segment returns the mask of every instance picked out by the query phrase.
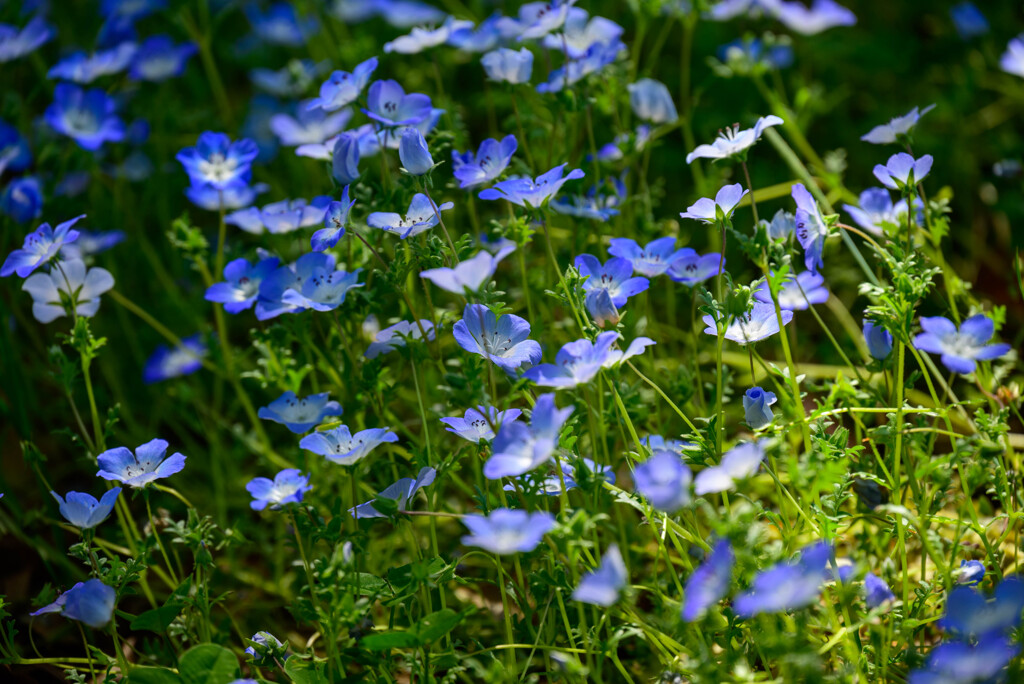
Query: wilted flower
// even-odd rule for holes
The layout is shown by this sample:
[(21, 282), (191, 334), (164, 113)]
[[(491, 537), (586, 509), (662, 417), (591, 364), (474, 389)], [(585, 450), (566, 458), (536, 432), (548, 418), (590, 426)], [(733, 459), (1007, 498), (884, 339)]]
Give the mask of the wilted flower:
[(727, 540), (720, 540), (713, 548), (705, 560), (693, 573), (687, 582), (684, 592), (684, 600), (681, 613), (684, 622), (693, 622), (702, 618), (710, 608), (724, 597), (728, 590), (735, 558), (732, 548)]
[(634, 473), (634, 482), (637, 490), (655, 509), (667, 513), (673, 513), (691, 502), (690, 488), (692, 480), (692, 472), (676, 452), (665, 450), (655, 450), (650, 458), (636, 465)]
[(40, 323), (49, 323), (58, 318), (72, 313), (71, 309), (73, 305), (73, 315), (88, 317), (94, 316), (100, 307), (100, 296), (114, 286), (114, 278), (106, 269), (95, 267), (87, 270), (83, 261), (76, 259), (56, 263), (48, 273), (37, 273), (27, 278), (21, 288), (33, 297), (33, 315)]
[(756, 442), (747, 442), (735, 446), (723, 455), (720, 465), (708, 467), (698, 473), (694, 481), (695, 493), (700, 496), (734, 489), (736, 485), (736, 480), (749, 478), (757, 472), (765, 456), (764, 449)]
[(736, 597), (732, 605), (739, 616), (746, 619), (762, 613), (775, 613), (802, 608), (814, 602), (818, 597), (831, 551), (829, 544), (825, 542), (818, 542), (804, 548), (798, 560), (779, 563), (755, 576), (748, 591)]
[(611, 348), (622, 335), (615, 331), (601, 332), (594, 341), (580, 339), (566, 344), (557, 352), (555, 364), (540, 364), (526, 371), (522, 376), (541, 386), (561, 389), (572, 388), (591, 381), (601, 369), (615, 367), (632, 357), (643, 353), (646, 348), (657, 343), (646, 337), (638, 337), (633, 340), (625, 351)]
[(299, 399), (293, 391), (287, 391), (267, 406), (259, 408), (258, 413), (259, 418), (285, 425), (292, 433), (301, 434), (307, 432), (318, 424), (327, 416), (337, 416), (342, 414), (343, 410), (338, 402), (329, 400), (329, 392), (312, 395)]
[(572, 594), (574, 600), (581, 602), (604, 607), (610, 607), (617, 602), (621, 591), (625, 586), (628, 579), (627, 570), (619, 548), (616, 544), (611, 544), (604, 555), (598, 568), (584, 575)]
[(785, 123), (780, 117), (773, 115), (759, 118), (754, 127), (748, 129), (740, 130), (738, 124), (721, 131), (713, 143), (700, 145), (687, 155), (686, 160), (689, 165), (694, 159), (705, 158), (715, 160), (744, 155), (760, 138), (764, 129)]
[(107, 491), (98, 502), (91, 494), (72, 491), (68, 492), (65, 499), (53, 491), (49, 492), (59, 504), (59, 510), (62, 516), (71, 524), (83, 530), (94, 528), (105, 520), (111, 512), (121, 491), (121, 487), (116, 487)]
[(512, 422), (519, 418), (522, 412), (518, 409), (511, 409), (499, 412), (495, 407), (477, 406), (479, 407), (467, 409), (463, 418), (453, 417), (440, 418), (440, 421), (446, 425), (446, 430), (462, 438), (474, 443), (490, 441), (495, 437), (495, 431), (500, 429), (505, 422)]
[(463, 318), (453, 326), (453, 335), (461, 347), (471, 353), (476, 354), (492, 362), (507, 373), (514, 374), (523, 366), (533, 366), (542, 359), (542, 351), (539, 343), (527, 338), (530, 334), (530, 324), (524, 318), (511, 314), (504, 314), (499, 317), (487, 307), (479, 304), (469, 304), (464, 308)]
[(544, 535), (554, 527), (555, 519), (552, 514), (545, 512), (529, 513), (525, 511), (500, 508), (492, 511), (488, 516), (472, 515), (465, 516), (462, 521), (472, 534), (462, 537), (462, 543), (468, 546), (476, 546), (496, 554), (501, 555), (532, 551), (540, 542)]
[(736, 207), (749, 190), (744, 190), (738, 182), (737, 184), (727, 185), (719, 189), (714, 200), (707, 198), (702, 198), (688, 208), (686, 212), (680, 213), (680, 217), (697, 220), (710, 224), (730, 219)]
[(561, 410), (556, 407), (554, 393), (549, 393), (538, 396), (532, 411), (530, 426), (517, 420), (503, 423), (498, 431), (493, 443), (493, 454), (485, 464), (483, 471), (487, 479), (499, 479), (503, 477), (517, 477), (536, 468), (550, 460), (558, 443), (559, 432), (573, 410), (572, 405)]
[(776, 395), (772, 392), (764, 390), (760, 387), (752, 387), (746, 391), (742, 399), (746, 424), (753, 429), (758, 430), (770, 424), (775, 417), (770, 407), (778, 401)]
[(377, 499), (389, 499), (395, 501), (399, 513), (407, 512), (409, 504), (416, 492), (434, 482), (436, 475), (435, 469), (430, 467), (422, 467), (416, 478), (402, 478), (379, 493), (375, 500), (361, 504), (348, 511), (356, 519), (387, 517), (372, 506)]
[(385, 443), (393, 443), (398, 441), (398, 436), (387, 428), (373, 428), (360, 431), (353, 435), (347, 426), (341, 425), (332, 429), (314, 432), (302, 438), (298, 444), (301, 448), (324, 457), (334, 463), (346, 466), (353, 465), (364, 458), (376, 447)]
[(475, 156), (471, 150), (464, 153), (452, 150), (453, 173), (456, 179), (460, 181), (460, 188), (469, 188), (496, 180), (507, 168), (517, 148), (518, 144), (514, 135), (508, 135), (499, 142), (495, 139), (487, 139), (482, 142)]
[(253, 497), (250, 507), (254, 510), (263, 510), (269, 505), (271, 510), (278, 510), (284, 505), (291, 503), (298, 503), (302, 501), (304, 494), (313, 488), (309, 484), (309, 475), (303, 475), (299, 469), (284, 469), (279, 472), (273, 480), (263, 477), (254, 478), (246, 485), (246, 489)]
[(963, 321), (958, 330), (954, 323), (945, 317), (921, 317), (920, 324), (924, 332), (916, 336), (913, 341), (914, 347), (919, 350), (934, 354), (940, 354), (943, 365), (953, 373), (968, 374), (974, 372), (977, 361), (991, 360), (1002, 356), (1010, 351), (1011, 346), (1005, 343), (987, 344), (994, 334), (994, 324), (991, 318), (983, 314), (978, 314)]
[(83, 583), (81, 581), (62, 594), (52, 603), (32, 613), (31, 617), (49, 613), (58, 613), (67, 618), (75, 620), (97, 629), (106, 626), (112, 618), (116, 596), (115, 590), (98, 579), (91, 579)]
[(117, 447), (103, 452), (96, 458), (100, 469), (96, 475), (107, 480), (118, 481), (135, 488), (142, 488), (158, 479), (163, 479), (179, 472), (184, 468), (186, 457), (178, 452), (165, 459), (169, 443), (162, 439), (154, 439), (137, 447), (134, 453), (126, 447)]

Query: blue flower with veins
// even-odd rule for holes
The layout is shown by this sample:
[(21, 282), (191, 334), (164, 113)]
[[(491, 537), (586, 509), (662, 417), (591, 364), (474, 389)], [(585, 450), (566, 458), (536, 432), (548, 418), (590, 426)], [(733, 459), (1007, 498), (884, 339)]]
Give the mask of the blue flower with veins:
[(592, 185), (584, 195), (573, 194), (552, 199), (550, 205), (552, 210), (560, 214), (600, 221), (607, 221), (612, 217), (619, 214), (619, 207), (626, 198), (626, 187), (620, 178), (611, 177), (600, 187)]
[(874, 168), (873, 172), (875, 176), (882, 184), (891, 189), (908, 191), (912, 193), (915, 186), (927, 176), (931, 169), (934, 158), (930, 155), (925, 155), (917, 159), (906, 153), (901, 152), (891, 156), (885, 165), (878, 164)]
[(795, 215), (795, 232), (797, 239), (805, 251), (805, 265), (808, 270), (816, 272), (823, 264), (823, 252), (825, 241), (829, 233), (829, 228), (815, 200), (803, 184), (795, 183), (791, 189), (791, 195), (796, 202), (797, 208)]
[(102, 50), (90, 55), (82, 51), (75, 52), (63, 58), (47, 72), (47, 76), (51, 79), (60, 79), (81, 84), (88, 84), (100, 77), (119, 73), (127, 69), (136, 54), (138, 47), (134, 42), (124, 42), (107, 50)]
[(767, 128), (783, 124), (784, 122), (780, 117), (773, 115), (759, 118), (752, 128), (740, 130), (738, 123), (719, 132), (719, 135), (712, 144), (701, 144), (686, 156), (687, 164), (698, 158), (705, 158), (713, 160), (724, 159), (734, 157), (742, 157), (760, 138), (763, 132)]
[(351, 516), (358, 519), (387, 517), (372, 506), (376, 499), (389, 499), (396, 502), (398, 512), (403, 513), (407, 512), (412, 499), (419, 490), (433, 483), (436, 477), (436, 469), (429, 467), (422, 467), (416, 478), (402, 478), (386, 488), (378, 494), (375, 500), (358, 505), (348, 511)]
[(293, 391), (287, 391), (267, 406), (258, 408), (258, 418), (271, 421), (285, 425), (292, 433), (301, 434), (307, 432), (317, 425), (327, 416), (340, 416), (344, 411), (338, 402), (329, 400), (329, 392), (312, 395), (299, 399)]
[(422, 271), (419, 276), (429, 280), (442, 289), (446, 291), (461, 295), (478, 292), (491, 280), (501, 260), (516, 249), (513, 243), (495, 255), (483, 249), (471, 258), (458, 263), (454, 268), (444, 267)]
[(310, 109), (319, 108), (329, 112), (336, 111), (356, 101), (362, 93), (368, 83), (371, 76), (378, 66), (378, 57), (373, 57), (357, 65), (351, 72), (341, 71), (334, 71), (320, 87), (318, 97), (306, 103), (306, 107)]
[(776, 613), (803, 608), (816, 601), (825, 578), (825, 573), (831, 552), (830, 544), (821, 541), (804, 548), (796, 561), (782, 562), (756, 575), (747, 591), (734, 599), (733, 608), (741, 618), (748, 619), (763, 613)]
[(185, 194), (192, 203), (201, 208), (210, 211), (217, 211), (221, 208), (228, 209), (237, 209), (251, 205), (259, 194), (266, 192), (269, 188), (268, 184), (260, 183), (249, 185), (249, 172), (247, 171), (244, 177), (231, 182), (220, 189), (214, 184), (202, 183), (194, 184), (185, 190)]
[(311, 238), (311, 246), (314, 252), (322, 252), (329, 248), (334, 247), (345, 234), (350, 212), (355, 200), (350, 199), (350, 186), (346, 185), (343, 190), (339, 201), (331, 201), (327, 206), (323, 219), (324, 228), (316, 231)]
[(343, 304), (349, 290), (365, 286), (357, 281), (362, 270), (358, 268), (352, 272), (319, 268), (314, 268), (311, 274), (299, 288), (290, 287), (283, 292), (281, 299), (282, 304), (293, 306), (296, 310), (311, 309), (322, 312), (332, 310)]
[(50, 613), (58, 613), (69, 619), (73, 619), (96, 629), (106, 626), (111, 620), (116, 599), (116, 591), (97, 578), (75, 584), (71, 589), (62, 594), (52, 603), (30, 614), (34, 616)]
[[(776, 334), (780, 331), (778, 318), (773, 305), (755, 302), (747, 315), (733, 318), (725, 330), (724, 337), (742, 345), (760, 341)], [(716, 337), (718, 333), (716, 320), (709, 314), (702, 317), (703, 322), (708, 326), (703, 332)], [(794, 316), (793, 312), (788, 310), (781, 310), (782, 325), (788, 324)]]
[(735, 559), (735, 555), (731, 546), (727, 540), (717, 542), (702, 564), (695, 570), (688, 580), (684, 592), (684, 599), (681, 611), (681, 617), (684, 622), (693, 622), (701, 619), (713, 605), (719, 602), (728, 592)]
[(448, 42), (452, 35), (458, 31), (474, 28), (473, 22), (465, 20), (458, 20), (449, 15), (439, 27), (431, 28), (413, 27), (408, 35), (401, 36), (384, 44), (383, 49), (385, 53), (416, 54), (430, 48), (438, 46)]
[(813, 35), (837, 26), (851, 26), (856, 24), (856, 16), (848, 9), (840, 5), (834, 0), (814, 0), (810, 9), (798, 0), (788, 1), (779, 2), (775, 12), (780, 22), (790, 29), (804, 35)]
[(528, 513), (527, 511), (501, 508), (492, 510), (488, 516), (468, 515), (461, 520), (468, 529), (472, 533), (461, 538), (463, 545), (479, 547), (498, 555), (503, 555), (532, 551), (555, 525), (555, 518), (551, 513), (545, 512)]
[(420, 234), (439, 224), (439, 213), (454, 208), (453, 202), (446, 202), (435, 207), (429, 198), (424, 193), (415, 193), (405, 216), (391, 212), (372, 212), (366, 219), (367, 225), (376, 228), (398, 235), (403, 240)]
[[(813, 304), (821, 304), (826, 302), (830, 295), (828, 290), (824, 285), (824, 275), (811, 271), (804, 271), (794, 278), (792, 274), (788, 274), (783, 282), (778, 295), (780, 309), (793, 311), (807, 309)], [(763, 280), (753, 292), (754, 300), (767, 304), (772, 304), (770, 289), (767, 281)]]
[(882, 235), (884, 231), (883, 226), (886, 224), (898, 227), (906, 225), (907, 202), (902, 199), (894, 204), (891, 197), (889, 190), (882, 188), (870, 188), (863, 191), (859, 197), (859, 207), (844, 203), (843, 207), (861, 228), (875, 235)]
[(484, 140), (479, 147), (475, 157), (471, 149), (463, 154), (453, 149), (452, 154), (453, 173), (456, 179), (460, 181), (460, 188), (469, 188), (496, 180), (507, 168), (517, 148), (518, 143), (514, 135), (508, 135), (499, 142), (495, 139)]
[(353, 465), (364, 458), (376, 447), (385, 443), (393, 443), (398, 441), (398, 436), (387, 428), (373, 428), (360, 431), (353, 435), (347, 426), (341, 425), (333, 429), (315, 432), (303, 437), (299, 444), (301, 448), (324, 457), (334, 463), (346, 466)]
[(376, 81), (370, 86), (367, 97), (367, 108), (361, 110), (370, 118), (386, 126), (405, 126), (418, 124), (429, 118), (432, 112), (431, 98), (426, 95), (417, 93), (406, 94), (403, 88), (394, 80)]
[(617, 602), (621, 591), (625, 586), (628, 580), (628, 575), (622, 555), (616, 544), (611, 544), (604, 555), (598, 568), (582, 577), (572, 595), (573, 600), (603, 607), (610, 607)]
[(266, 231), (273, 234), (282, 234), (323, 223), (328, 207), (332, 201), (329, 196), (318, 196), (308, 203), (306, 199), (284, 200), (265, 205), (261, 208), (250, 207), (233, 212), (225, 217), (225, 223), (232, 225), (252, 234), (260, 234)]
[(694, 490), (698, 496), (732, 490), (736, 485), (736, 480), (746, 479), (754, 475), (758, 471), (765, 456), (764, 449), (756, 442), (747, 442), (735, 446), (723, 455), (720, 465), (708, 467), (698, 473), (694, 481)]
[(43, 117), (48, 126), (56, 132), (71, 138), (82, 148), (89, 151), (96, 151), (107, 142), (119, 142), (125, 138), (125, 127), (123, 121), (116, 114), (117, 103), (101, 89), (86, 90), (69, 83), (62, 82), (57, 85), (54, 92), (54, 101), (46, 110)]
[(861, 137), (862, 141), (877, 144), (897, 143), (902, 138), (907, 136), (922, 116), (932, 110), (936, 106), (932, 104), (921, 110), (916, 106), (905, 115), (894, 118), (887, 123), (877, 126)]
[(643, 277), (633, 277), (633, 265), (630, 260), (619, 257), (613, 257), (603, 264), (595, 257), (589, 254), (584, 254), (576, 257), (574, 265), (581, 275), (586, 278), (582, 285), (585, 292), (589, 292), (593, 290), (607, 290), (612, 302), (615, 307), (622, 307), (626, 305), (628, 298), (648, 289), (650, 283), (648, 279)]
[(271, 510), (278, 510), (284, 505), (291, 503), (299, 503), (303, 500), (304, 494), (312, 489), (308, 475), (303, 475), (299, 469), (286, 469), (279, 471), (273, 480), (263, 477), (254, 478), (246, 485), (246, 489), (253, 497), (250, 507), (254, 510), (263, 510), (269, 506)]
[(608, 251), (612, 256), (626, 259), (632, 264), (633, 270), (643, 276), (652, 277), (664, 274), (677, 259), (687, 254), (687, 249), (676, 249), (676, 237), (669, 236), (654, 240), (641, 248), (635, 240), (624, 238), (611, 238)]
[(526, 371), (522, 376), (541, 386), (561, 389), (572, 388), (591, 381), (601, 369), (616, 367), (627, 360), (644, 352), (647, 347), (657, 343), (646, 337), (638, 337), (633, 340), (625, 351), (611, 348), (622, 335), (614, 331), (600, 332), (594, 342), (586, 339), (580, 339), (566, 344), (557, 352), (555, 364), (541, 364)]
[(222, 303), (227, 313), (236, 314), (252, 307), (256, 302), (262, 281), (279, 267), (279, 258), (269, 257), (260, 260), (254, 264), (243, 258), (231, 261), (224, 268), (224, 281), (215, 283), (208, 288), (204, 298), (208, 301)]
[(269, 127), (282, 146), (293, 147), (309, 144), (320, 144), (340, 134), (354, 114), (350, 108), (345, 108), (335, 112), (309, 108), (307, 100), (299, 103), (295, 116), (285, 113), (276, 113), (269, 118)]
[(476, 354), (492, 362), (507, 373), (514, 374), (524, 366), (531, 367), (542, 359), (542, 351), (538, 342), (528, 339), (530, 332), (530, 325), (524, 318), (511, 314), (504, 314), (498, 317), (486, 306), (478, 304), (469, 304), (464, 308), (463, 317), (453, 328), (453, 335), (461, 347), (471, 353)]
[(186, 457), (180, 453), (174, 453), (171, 457), (165, 458), (169, 443), (161, 439), (154, 439), (137, 447), (134, 453), (126, 447), (117, 447), (103, 452), (96, 458), (100, 469), (96, 475), (109, 481), (119, 481), (129, 487), (142, 488), (157, 480), (166, 478), (181, 471), (185, 465)]
[(691, 288), (700, 283), (719, 274), (725, 265), (725, 261), (720, 253), (710, 253), (701, 255), (691, 248), (684, 248), (681, 255), (674, 259), (666, 273), (671, 280), (681, 283)]
[(1011, 346), (1005, 343), (988, 344), (994, 334), (994, 324), (991, 318), (983, 314), (977, 314), (963, 321), (958, 329), (954, 323), (945, 317), (921, 317), (920, 324), (924, 332), (914, 337), (913, 344), (916, 349), (941, 356), (942, 363), (953, 373), (968, 374), (975, 372), (977, 361), (986, 361), (1001, 357), (1010, 351)]
[(485, 477), (492, 480), (504, 477), (517, 477), (546, 463), (550, 460), (558, 444), (559, 432), (573, 410), (572, 405), (559, 410), (555, 404), (555, 394), (549, 393), (538, 396), (532, 411), (530, 425), (517, 421), (506, 422), (501, 425), (492, 445), (492, 455), (485, 464), (483, 470)]
[(421, 319), (417, 322), (413, 321), (402, 321), (377, 332), (373, 341), (368, 347), (364, 354), (367, 359), (372, 359), (402, 347), (406, 347), (409, 341), (423, 340), (424, 334), (429, 341), (434, 340), (436, 335), (433, 323), (426, 319)]
[(112, 511), (119, 495), (122, 491), (120, 487), (116, 487), (107, 491), (98, 502), (91, 494), (69, 491), (66, 496), (66, 500), (53, 491), (49, 492), (59, 504), (59, 510), (61, 514), (70, 524), (83, 530), (94, 528), (104, 521)]
[(494, 407), (485, 407), (481, 405), (475, 408), (471, 408), (466, 410), (463, 418), (449, 416), (439, 420), (446, 425), (446, 430), (470, 442), (477, 443), (491, 441), (495, 436), (495, 430), (499, 430), (504, 423), (514, 421), (520, 417), (522, 413), (520, 409), (510, 409), (503, 411), (499, 411)]
[(547, 201), (557, 194), (564, 183), (570, 180), (582, 178), (586, 174), (580, 169), (574, 169), (563, 176), (564, 170), (567, 165), (563, 163), (534, 179), (528, 178), (514, 178), (496, 183), (494, 187), (482, 190), (477, 197), (486, 200), (493, 200), (504, 199), (522, 207), (540, 208)]
[(304, 286), (317, 273), (334, 273), (336, 261), (335, 257), (326, 253), (314, 252), (302, 255), (294, 264), (280, 267), (265, 277), (260, 284), (255, 313), (258, 320), (267, 320), (286, 313), (295, 313), (308, 307), (305, 303), (300, 304), (291, 302), (284, 302), (284, 295), (289, 290), (294, 290), (300, 294)]
[(0, 63), (5, 63), (29, 54), (50, 40), (57, 33), (45, 20), (42, 15), (37, 15), (21, 29), (11, 25), (0, 23)]
[(655, 450), (650, 458), (636, 465), (633, 478), (636, 490), (654, 509), (667, 513), (673, 513), (691, 502), (690, 486), (692, 481), (692, 472), (677, 452), (666, 450)]
[(714, 200), (707, 198), (702, 198), (689, 207), (686, 212), (680, 213), (680, 217), (692, 219), (711, 224), (722, 221), (726, 221), (730, 219), (735, 209), (745, 195), (749, 193), (749, 190), (744, 190), (738, 182), (737, 184), (727, 185), (719, 189)]
[(81, 215), (59, 224), (53, 229), (48, 223), (44, 223), (24, 238), (22, 248), (14, 250), (10, 253), (0, 268), (0, 277), (7, 277), (16, 273), (19, 277), (26, 278), (38, 268), (57, 256), (63, 246), (78, 239), (80, 233), (71, 227), (86, 215)]
[(208, 185), (221, 191), (237, 181), (247, 181), (252, 162), (260, 152), (257, 145), (247, 137), (233, 142), (226, 134), (207, 131), (199, 135), (196, 146), (182, 149), (176, 156), (195, 185)]
[(114, 287), (114, 277), (105, 269), (96, 267), (88, 270), (82, 260), (76, 259), (56, 263), (48, 273), (36, 273), (27, 278), (21, 288), (33, 297), (33, 316), (40, 322), (45, 324), (71, 313), (72, 306), (76, 316), (91, 317), (97, 313), (101, 303), (101, 295)]
[(600, 16), (590, 17), (587, 11), (576, 7), (570, 7), (564, 22), (563, 31), (545, 36), (542, 43), (545, 48), (565, 53), (569, 59), (581, 59), (593, 45), (618, 43), (625, 30), (614, 21)]
[(148, 384), (189, 374), (197, 371), (202, 365), (202, 361), (209, 351), (198, 334), (180, 340), (181, 344), (172, 349), (164, 345), (159, 345), (146, 363), (143, 372), (143, 379)]

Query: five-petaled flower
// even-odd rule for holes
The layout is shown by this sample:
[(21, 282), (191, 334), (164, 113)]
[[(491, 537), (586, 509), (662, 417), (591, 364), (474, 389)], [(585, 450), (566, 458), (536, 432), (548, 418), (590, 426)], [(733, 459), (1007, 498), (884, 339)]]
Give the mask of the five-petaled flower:
[(463, 318), (453, 326), (453, 335), (461, 347), (471, 353), (476, 354), (490, 361), (509, 374), (517, 373), (523, 366), (532, 367), (541, 360), (542, 352), (539, 342), (528, 339), (530, 333), (530, 325), (524, 318), (511, 314), (497, 315), (485, 306), (478, 304), (469, 304), (464, 309)]
[(338, 402), (329, 400), (329, 392), (315, 394), (299, 399), (293, 391), (287, 391), (267, 406), (259, 408), (258, 413), (259, 418), (283, 424), (293, 433), (300, 434), (307, 432), (321, 422), (325, 416), (340, 416), (344, 410)]
[(767, 128), (785, 123), (779, 116), (770, 115), (759, 119), (752, 128), (740, 130), (738, 123), (719, 132), (719, 137), (711, 144), (704, 144), (700, 145), (687, 155), (686, 160), (688, 164), (699, 158), (706, 158), (714, 160), (736, 157), (742, 159), (750, 148), (760, 139), (763, 131)]
[(709, 224), (725, 222), (729, 220), (736, 207), (749, 190), (744, 190), (738, 182), (737, 184), (727, 185), (719, 189), (714, 200), (705, 197), (700, 199), (688, 208), (686, 212), (680, 213), (680, 217), (698, 220)]
[(300, 503), (303, 499), (304, 494), (313, 488), (309, 483), (309, 475), (303, 475), (299, 469), (284, 469), (279, 472), (273, 480), (263, 477), (254, 478), (246, 485), (246, 489), (253, 497), (250, 507), (254, 510), (263, 510), (269, 506), (271, 510), (277, 510), (288, 503)]
[(1010, 351), (1011, 346), (1005, 343), (987, 344), (994, 334), (994, 321), (984, 314), (977, 314), (963, 321), (959, 328), (951, 321), (944, 317), (922, 317), (920, 321), (923, 333), (917, 335), (913, 341), (915, 348), (929, 353), (941, 355), (942, 362), (952, 373), (969, 374), (975, 371), (977, 361), (986, 361), (1001, 357)]
[(498, 555), (503, 555), (532, 551), (555, 525), (555, 518), (551, 513), (543, 512), (528, 513), (527, 511), (501, 508), (492, 510), (488, 516), (470, 515), (463, 518), (462, 522), (469, 530), (471, 534), (462, 537), (462, 544), (479, 547)]
[(334, 463), (347, 466), (353, 465), (364, 458), (376, 447), (382, 444), (397, 442), (399, 437), (387, 428), (370, 428), (352, 434), (347, 425), (341, 425), (332, 429), (314, 432), (302, 438), (298, 444), (301, 448), (324, 457)]
[(137, 447), (134, 453), (126, 447), (117, 447), (101, 453), (96, 459), (100, 468), (96, 475), (107, 480), (122, 482), (126, 486), (141, 488), (157, 480), (166, 478), (181, 471), (185, 465), (186, 457), (180, 453), (174, 453), (171, 457), (164, 458), (169, 445), (164, 439), (154, 439)]

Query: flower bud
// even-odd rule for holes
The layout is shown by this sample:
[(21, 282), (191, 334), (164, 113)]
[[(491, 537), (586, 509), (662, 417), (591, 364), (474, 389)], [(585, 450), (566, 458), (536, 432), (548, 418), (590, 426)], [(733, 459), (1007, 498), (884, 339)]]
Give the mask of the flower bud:
[(413, 127), (409, 127), (403, 132), (399, 147), (399, 154), (402, 165), (407, 172), (413, 175), (422, 175), (428, 172), (433, 168), (434, 164), (426, 142), (419, 130)]

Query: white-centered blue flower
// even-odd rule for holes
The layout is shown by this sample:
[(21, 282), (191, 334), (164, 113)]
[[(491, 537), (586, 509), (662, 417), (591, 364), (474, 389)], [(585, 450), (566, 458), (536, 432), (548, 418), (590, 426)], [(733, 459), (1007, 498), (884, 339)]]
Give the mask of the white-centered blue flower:
[(119, 481), (128, 486), (138, 488), (144, 487), (158, 479), (163, 479), (179, 472), (184, 468), (186, 457), (180, 453), (174, 453), (171, 457), (165, 458), (169, 443), (161, 439), (154, 439), (137, 447), (134, 453), (126, 447), (117, 447), (103, 452), (96, 458), (100, 469), (96, 474), (106, 480)]
[(493, 453), (484, 466), (483, 473), (489, 479), (499, 479), (503, 477), (518, 477), (550, 461), (558, 444), (559, 432), (573, 410), (572, 405), (562, 409), (557, 409), (554, 393), (538, 396), (532, 411), (530, 425), (517, 420), (503, 423), (493, 442)]
[(446, 425), (446, 430), (466, 440), (474, 443), (487, 442), (494, 438), (497, 430), (506, 422), (512, 422), (519, 418), (522, 413), (520, 409), (510, 409), (503, 411), (499, 411), (494, 407), (479, 406), (465, 410), (464, 417), (447, 417), (439, 419)]
[(741, 156), (760, 139), (763, 131), (767, 128), (785, 123), (780, 117), (773, 115), (759, 118), (752, 128), (740, 130), (738, 123), (721, 131), (713, 143), (700, 145), (687, 155), (686, 160), (689, 165), (694, 159), (705, 158), (715, 160)]
[(951, 372), (963, 374), (975, 372), (977, 361), (985, 361), (1001, 357), (1010, 351), (1011, 345), (1004, 343), (988, 344), (994, 334), (994, 321), (984, 314), (977, 314), (963, 321), (958, 329), (954, 323), (945, 317), (921, 317), (920, 323), (924, 332), (916, 336), (913, 341), (915, 348), (929, 353), (941, 355), (942, 362)]
[(479, 547), (498, 555), (503, 555), (532, 551), (555, 525), (555, 518), (551, 513), (543, 512), (528, 513), (527, 511), (499, 508), (492, 511), (488, 516), (468, 515), (462, 519), (463, 524), (468, 528), (471, 534), (462, 537), (462, 544)]
[(916, 106), (905, 115), (894, 118), (887, 123), (877, 126), (861, 137), (862, 141), (877, 144), (897, 143), (902, 137), (907, 136), (923, 115), (935, 108), (933, 103), (921, 110)]
[(324, 457), (334, 463), (346, 466), (353, 465), (364, 458), (374, 449), (381, 444), (398, 442), (398, 436), (387, 428), (370, 428), (352, 434), (348, 426), (341, 425), (332, 429), (314, 432), (302, 438), (298, 444), (301, 448)]
[(97, 267), (88, 269), (80, 258), (56, 263), (48, 273), (36, 273), (27, 278), (21, 288), (33, 297), (33, 315), (40, 323), (49, 323), (56, 319), (66, 315), (71, 315), (72, 305), (76, 316), (93, 317), (99, 309), (101, 302), (101, 295), (114, 287), (114, 277), (105, 269)]
[(285, 425), (292, 433), (301, 434), (307, 432), (320, 423), (325, 417), (342, 415), (343, 410), (340, 404), (336, 401), (329, 400), (329, 393), (325, 392), (300, 398), (292, 391), (286, 391), (279, 397), (266, 406), (259, 408), (257, 413), (259, 418)]
[(719, 465), (708, 467), (698, 473), (694, 481), (694, 492), (699, 496), (731, 490), (735, 488), (737, 480), (749, 478), (757, 472), (765, 456), (764, 449), (756, 442), (747, 442), (735, 446), (723, 455)]
[(904, 152), (900, 152), (891, 156), (885, 165), (878, 164), (874, 168), (873, 172), (876, 178), (888, 188), (896, 190), (903, 190), (907, 188), (912, 188), (926, 177), (930, 171), (933, 163), (933, 156), (925, 155), (918, 159)]
[(725, 185), (719, 189), (714, 200), (710, 198), (702, 198), (689, 207), (686, 212), (680, 213), (680, 217), (698, 220), (708, 224), (729, 220), (743, 197), (749, 193), (749, 189), (744, 190), (740, 183)]
[(388, 499), (395, 502), (399, 513), (403, 513), (407, 511), (414, 496), (421, 489), (433, 483), (436, 477), (436, 469), (429, 467), (422, 467), (416, 478), (402, 478), (378, 493), (375, 500), (360, 504), (348, 511), (352, 517), (362, 519), (387, 517), (374, 508), (374, 504), (377, 499)]
[(625, 351), (611, 348), (621, 337), (620, 333), (614, 331), (600, 332), (594, 341), (580, 339), (566, 344), (557, 352), (555, 364), (541, 364), (526, 371), (523, 376), (540, 386), (561, 389), (571, 388), (590, 382), (600, 370), (615, 367), (632, 357), (642, 354), (648, 346), (657, 344), (648, 337), (638, 337), (633, 340)]
[(393, 212), (372, 212), (366, 219), (367, 225), (397, 235), (402, 239), (416, 236), (439, 224), (439, 213), (454, 208), (454, 203), (449, 201), (436, 206), (431, 201), (424, 193), (415, 193), (408, 210), (404, 216)]

